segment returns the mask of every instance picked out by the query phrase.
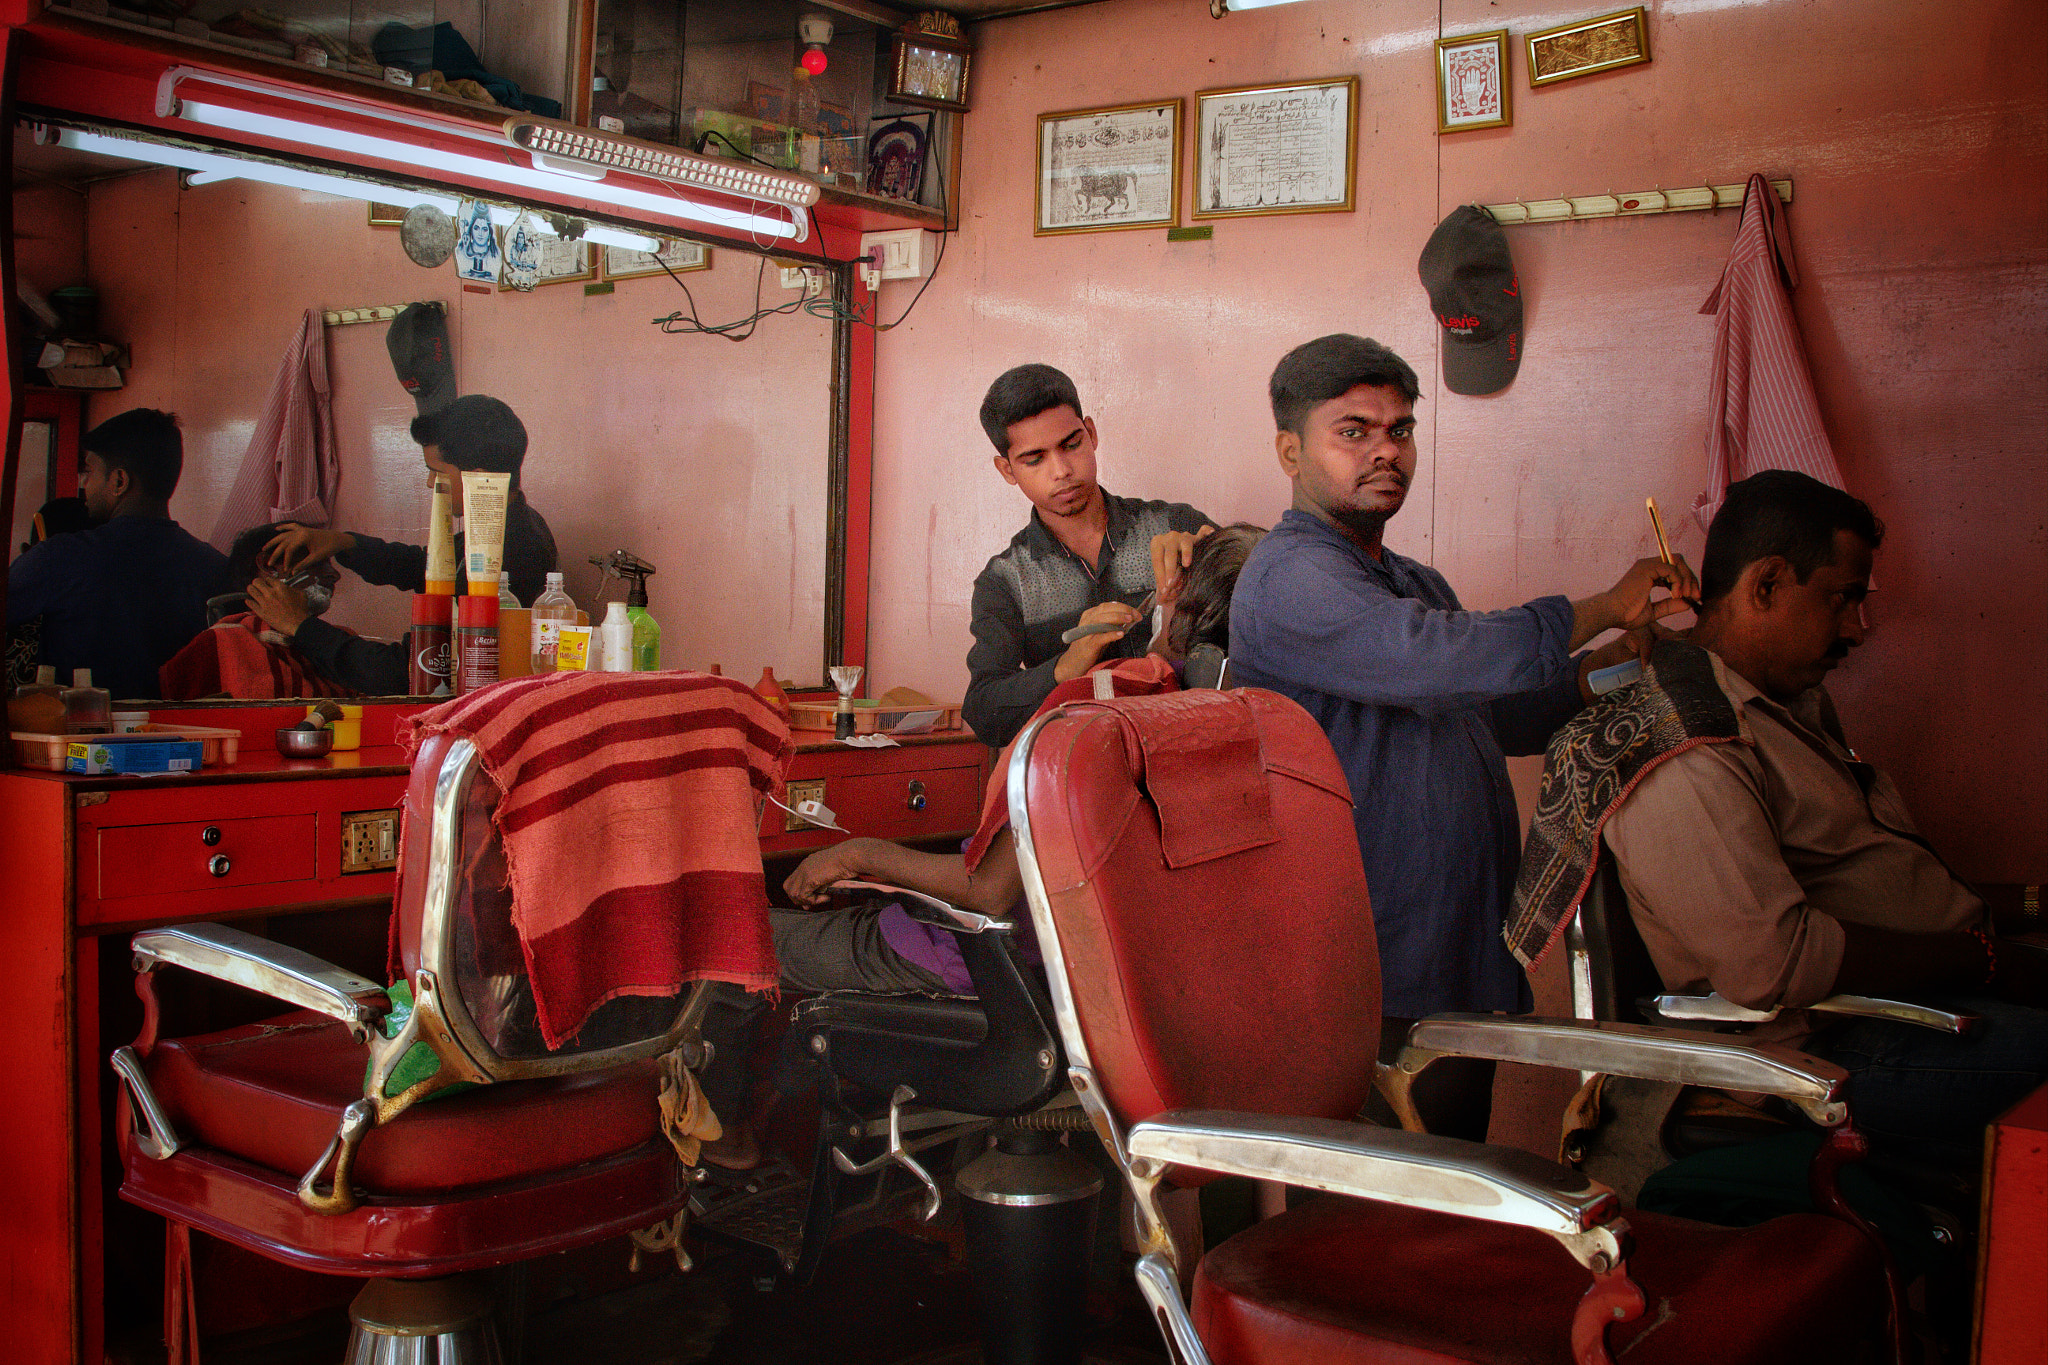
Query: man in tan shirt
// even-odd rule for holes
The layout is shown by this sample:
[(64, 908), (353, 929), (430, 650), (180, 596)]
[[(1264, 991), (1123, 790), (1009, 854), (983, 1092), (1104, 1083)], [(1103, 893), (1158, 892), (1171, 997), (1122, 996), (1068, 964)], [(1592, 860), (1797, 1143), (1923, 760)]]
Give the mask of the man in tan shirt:
[(1840, 991), (1914, 999), (1977, 1013), (1985, 1024), (1967, 1039), (1879, 1019), (1827, 1026), (1800, 1045), (1852, 1071), (1851, 1099), (1866, 1131), (1919, 1143), (1970, 1142), (1985, 1121), (2048, 1078), (2048, 1019), (2036, 962), (1993, 946), (1983, 901), (1952, 874), (1915, 828), (1893, 783), (1850, 749), (1820, 682), (1864, 637), (1861, 611), (1882, 526), (1861, 501), (1801, 474), (1771, 470), (1733, 485), (1709, 533), (1702, 566), (1702, 600), (1691, 642), (1709, 653), (1715, 678), (1738, 716), (1735, 741), (1687, 747), (1652, 766), (1608, 818), (1605, 830), (1639, 929), (1669, 989), (1716, 992), (1742, 1006), (1793, 1012), (1765, 1028), (1766, 1035), (1797, 1041), (1809, 1027), (1798, 1008)]

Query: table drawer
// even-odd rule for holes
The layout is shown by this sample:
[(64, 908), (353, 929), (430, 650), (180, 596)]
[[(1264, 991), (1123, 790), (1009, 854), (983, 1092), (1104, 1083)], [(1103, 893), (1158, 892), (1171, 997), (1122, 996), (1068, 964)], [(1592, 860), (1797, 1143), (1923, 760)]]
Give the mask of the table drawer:
[[(894, 773), (844, 775), (825, 778), (823, 802), (836, 814), (837, 823), (853, 835), (887, 839), (913, 839), (958, 831), (970, 831), (978, 824), (982, 790), (979, 767), (957, 767)], [(778, 832), (781, 828), (783, 812), (771, 807)]]
[(319, 817), (314, 811), (287, 814), (172, 823), (104, 827), (96, 831), (95, 879), (79, 888), (81, 901), (89, 896), (104, 900), (316, 879)]

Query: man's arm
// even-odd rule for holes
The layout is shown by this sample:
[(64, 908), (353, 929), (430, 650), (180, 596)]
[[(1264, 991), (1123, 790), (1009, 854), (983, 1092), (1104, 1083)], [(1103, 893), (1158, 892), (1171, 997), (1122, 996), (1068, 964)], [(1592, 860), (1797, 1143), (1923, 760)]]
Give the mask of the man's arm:
[(1248, 589), (1242, 584), (1233, 608), (1233, 649), (1255, 673), (1369, 704), (1395, 706), (1430, 714), (1548, 687), (1572, 672), (1566, 645), (1572, 608), (1563, 597), (1540, 598), (1524, 606), (1490, 613), (1431, 608), (1416, 599), (1397, 597), (1359, 570), (1312, 552), (1297, 552), (1275, 564)]
[(291, 635), (292, 646), (326, 679), (369, 696), (404, 695), (410, 690), (407, 641), (392, 643), (362, 639), (317, 617), (308, 617)]
[(878, 881), (926, 894), (967, 910), (1006, 920), (1023, 893), (1022, 880), (1009, 830), (998, 834), (973, 872), (969, 873), (962, 855), (923, 852), (880, 839), (852, 838), (811, 855), (785, 880), (784, 887), (793, 904), (802, 907), (821, 903), (831, 883), (851, 878)]
[(417, 592), (424, 591), (427, 553), (424, 547), (386, 541), (360, 533), (349, 533), (354, 546), (335, 553), (334, 560), (369, 583)]
[(962, 704), (962, 717), (984, 743), (996, 748), (1008, 743), (1027, 722), (1057, 683), (1057, 658), (1026, 667), (1024, 626), (1020, 612), (1006, 588), (985, 571), (974, 586), (971, 628), (976, 639), (966, 659), (972, 677)]

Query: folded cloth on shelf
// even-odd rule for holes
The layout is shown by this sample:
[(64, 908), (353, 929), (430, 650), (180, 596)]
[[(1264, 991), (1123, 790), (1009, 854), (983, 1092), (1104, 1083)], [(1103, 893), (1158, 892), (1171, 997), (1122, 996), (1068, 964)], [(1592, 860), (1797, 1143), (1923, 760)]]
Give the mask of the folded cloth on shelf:
[(1502, 931), (1506, 944), (1523, 966), (1533, 968), (1572, 916), (1597, 870), (1602, 827), (1631, 791), (1657, 764), (1699, 745), (1746, 739), (1738, 712), (1714, 676), (1712, 659), (1704, 649), (1687, 641), (1669, 640), (1658, 643), (1640, 679), (1611, 693), (1567, 723), (1551, 740), (1508, 919)]
[(159, 669), (160, 696), (179, 701), (224, 693), (238, 699), (358, 696), (357, 692), (325, 679), (280, 635), (251, 612), (227, 616), (199, 634)]
[(508, 866), (513, 921), (526, 962), (542, 1038), (551, 1050), (572, 1039), (598, 1005), (622, 995), (669, 995), (697, 979), (730, 982), (751, 990), (772, 987), (777, 975), (758, 840), (760, 798), (780, 788), (793, 747), (783, 720), (751, 690), (730, 679), (686, 672), (636, 674), (560, 673), (507, 680), (413, 717), (400, 730), (409, 752), (429, 733), (465, 736), (477, 747), (482, 770), (501, 792), (494, 816)]

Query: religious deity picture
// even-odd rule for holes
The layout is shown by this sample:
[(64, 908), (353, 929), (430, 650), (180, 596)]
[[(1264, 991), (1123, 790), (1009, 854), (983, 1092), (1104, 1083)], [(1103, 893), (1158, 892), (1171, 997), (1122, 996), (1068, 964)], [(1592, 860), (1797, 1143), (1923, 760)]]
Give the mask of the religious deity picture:
[(532, 290), (538, 281), (541, 261), (541, 234), (535, 226), (529, 213), (522, 210), (505, 233), (502, 242), (502, 286), (523, 292)]
[(503, 259), (490, 218), (489, 206), (482, 201), (464, 200), (461, 205), (457, 220), (458, 230), (455, 252), (458, 276), (463, 279), (488, 284), (497, 284)]
[(1508, 86), (1508, 31), (1498, 31), (1440, 39), (1436, 41), (1437, 59), (1438, 125), (1440, 133), (1512, 125), (1511, 104)]

